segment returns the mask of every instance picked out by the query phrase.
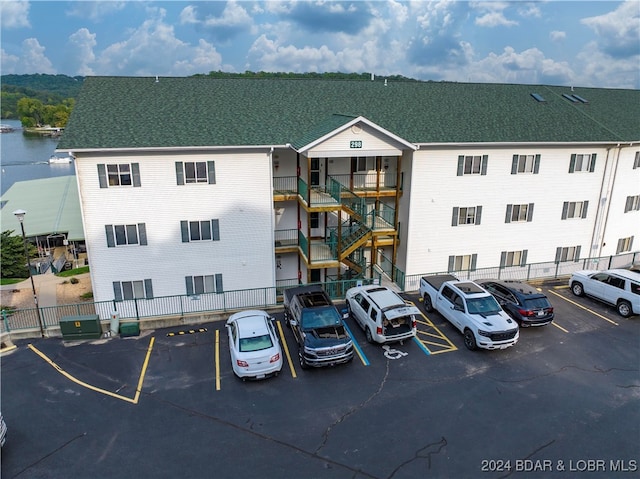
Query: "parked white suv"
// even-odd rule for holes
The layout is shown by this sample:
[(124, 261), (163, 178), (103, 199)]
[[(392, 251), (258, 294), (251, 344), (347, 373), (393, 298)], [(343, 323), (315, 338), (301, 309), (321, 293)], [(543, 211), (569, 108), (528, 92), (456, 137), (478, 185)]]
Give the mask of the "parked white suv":
[(587, 295), (616, 307), (617, 312), (625, 318), (635, 314), (640, 314), (640, 273), (621, 269), (613, 269), (605, 271), (586, 270), (574, 272), (570, 278), (569, 285), (574, 295), (579, 296)]
[(370, 285), (351, 288), (346, 292), (346, 302), (349, 313), (363, 329), (369, 342), (384, 343), (403, 341), (416, 336), (416, 317), (421, 314), (419, 309), (406, 303), (400, 295), (387, 287), (376, 285)]

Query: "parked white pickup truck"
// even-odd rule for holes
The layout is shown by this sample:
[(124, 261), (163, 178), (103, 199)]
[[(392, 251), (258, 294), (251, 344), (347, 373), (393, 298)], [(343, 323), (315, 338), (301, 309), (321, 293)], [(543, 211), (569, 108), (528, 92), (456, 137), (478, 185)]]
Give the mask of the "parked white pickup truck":
[(454, 275), (446, 275), (423, 276), (420, 281), (420, 292), (426, 312), (436, 310), (464, 334), (464, 345), (472, 351), (478, 348), (489, 349), (504, 349), (514, 345), (519, 340), (519, 329), (517, 323), (506, 314), (492, 295), (477, 284), (471, 281), (460, 281)]
[(619, 314), (625, 318), (635, 314), (640, 314), (640, 273), (621, 269), (613, 269), (605, 271), (586, 270), (574, 272), (570, 278), (569, 285), (574, 295), (579, 296), (586, 295), (614, 306)]

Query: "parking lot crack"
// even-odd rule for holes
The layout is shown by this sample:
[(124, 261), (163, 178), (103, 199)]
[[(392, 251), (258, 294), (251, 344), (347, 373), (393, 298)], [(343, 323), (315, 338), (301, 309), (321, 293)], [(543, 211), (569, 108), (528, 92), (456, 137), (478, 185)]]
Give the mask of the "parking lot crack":
[(447, 444), (447, 439), (443, 436), (439, 441), (432, 443), (426, 445), (416, 451), (413, 457), (399, 464), (391, 473), (388, 477), (388, 479), (392, 479), (403, 467), (415, 461), (425, 459), (427, 462), (427, 469), (431, 469), (431, 459), (432, 455), (439, 454)]
[(327, 427), (322, 436), (322, 442), (315, 451), (317, 455), (324, 447), (328, 441), (330, 433), (334, 427), (341, 423), (350, 416), (361, 410), (372, 400), (381, 393), (385, 385), (389, 375), (389, 366), (390, 362), (389, 359), (386, 363), (386, 369), (383, 377), (377, 390), (366, 399), (358, 405), (352, 408)]
[(518, 383), (532, 381), (538, 379), (555, 375), (570, 370), (575, 370), (588, 373), (607, 374), (613, 371), (626, 372), (638, 372), (638, 369), (632, 368), (627, 369), (621, 368), (609, 368), (605, 369), (595, 366), (590, 369), (573, 365), (568, 365), (543, 373), (516, 379), (506, 379), (494, 377), (490, 378), (496, 381), (503, 383)]

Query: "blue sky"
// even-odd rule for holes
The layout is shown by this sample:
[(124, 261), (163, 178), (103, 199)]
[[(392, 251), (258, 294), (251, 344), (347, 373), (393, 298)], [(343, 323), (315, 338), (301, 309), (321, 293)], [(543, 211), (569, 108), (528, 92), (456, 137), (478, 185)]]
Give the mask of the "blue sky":
[(185, 76), (213, 71), (348, 72), (400, 75), (424, 80), (565, 85), (640, 89), (640, 1), (470, 1), (255, 1), (73, 1), (69, 2), (0, 0), (2, 74), (44, 73), (74, 75), (159, 76)]

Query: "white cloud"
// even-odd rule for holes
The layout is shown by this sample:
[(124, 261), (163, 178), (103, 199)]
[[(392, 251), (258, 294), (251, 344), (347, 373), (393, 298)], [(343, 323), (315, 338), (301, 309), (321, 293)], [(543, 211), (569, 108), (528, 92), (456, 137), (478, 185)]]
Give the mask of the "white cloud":
[(2, 70), (3, 74), (17, 74), (17, 68), (19, 64), (20, 60), (18, 56), (12, 55), (8, 53), (3, 49), (0, 49)]
[(45, 55), (45, 47), (41, 46), (36, 38), (28, 38), (22, 42), (22, 54), (20, 60), (19, 73), (24, 74), (42, 73), (47, 74), (55, 74), (56, 72), (50, 60)]
[(221, 68), (221, 58), (214, 46), (202, 40), (195, 47), (175, 37), (174, 27), (163, 22), (167, 12), (163, 9), (148, 9), (152, 17), (145, 21), (137, 28), (131, 31), (129, 38), (121, 42), (115, 43), (105, 48), (97, 59), (94, 69), (98, 75), (108, 75), (121, 74), (141, 76), (166, 75), (183, 76)]
[(120, 11), (126, 7), (127, 3), (128, 2), (111, 0), (112, 1), (73, 1), (70, 9), (67, 13), (71, 16), (83, 18), (87, 18), (95, 22), (101, 21), (106, 17)]
[[(339, 60), (335, 53), (324, 45), (318, 48), (306, 47), (299, 48), (292, 45), (279, 45), (277, 41), (269, 40), (265, 35), (261, 35), (253, 44), (249, 51), (250, 63), (255, 66), (255, 70), (297, 72), (313, 72), (338, 71), (339, 67)], [(355, 68), (349, 71), (356, 71)]]
[(207, 17), (203, 23), (208, 27), (215, 27), (220, 26), (226, 28), (231, 28), (239, 26), (252, 25), (252, 17), (247, 13), (246, 9), (241, 6), (235, 1), (231, 0), (226, 5), (220, 17)]
[(0, 24), (2, 28), (26, 28), (30, 27), (29, 19), (28, 18), (30, 6), (29, 2), (24, 0), (16, 1), (4, 1), (0, 1)]
[(554, 42), (558, 42), (564, 40), (566, 37), (566, 32), (562, 31), (555, 31), (555, 30), (550, 32), (549, 36), (550, 40)]
[(193, 5), (189, 5), (183, 9), (180, 13), (179, 18), (181, 25), (188, 24), (195, 24), (199, 23), (197, 16), (197, 11)]
[(67, 60), (73, 62), (72, 68), (76, 71), (73, 74), (87, 76), (94, 75), (94, 72), (90, 65), (95, 62), (95, 55), (93, 50), (97, 43), (95, 34), (92, 34), (87, 28), (81, 28), (69, 37), (69, 48), (65, 56)]
[(594, 41), (588, 44), (578, 55), (576, 59), (581, 68), (580, 79), (584, 78), (586, 82), (585, 86), (592, 86), (602, 88), (617, 88), (640, 89), (640, 81), (639, 60), (638, 56), (633, 57), (617, 58), (612, 57), (601, 51), (599, 43)]
[(484, 27), (509, 26), (517, 26), (518, 22), (511, 20), (507, 20), (501, 12), (490, 12), (480, 17), (476, 18), (475, 23), (476, 25)]
[(638, 0), (629, 0), (619, 5), (617, 9), (604, 15), (582, 19), (581, 23), (589, 27), (599, 36), (603, 51), (612, 56), (624, 56), (639, 53), (640, 25), (640, 10)]

